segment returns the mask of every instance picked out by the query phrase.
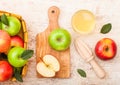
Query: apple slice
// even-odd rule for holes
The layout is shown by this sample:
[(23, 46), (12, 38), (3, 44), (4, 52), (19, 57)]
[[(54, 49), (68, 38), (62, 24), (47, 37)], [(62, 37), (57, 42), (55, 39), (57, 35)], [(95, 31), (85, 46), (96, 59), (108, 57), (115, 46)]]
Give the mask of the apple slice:
[(44, 62), (39, 62), (37, 65), (37, 70), (42, 76), (47, 77), (51, 77), (55, 76), (55, 71), (47, 67), (48, 66), (43, 63)]
[(56, 72), (58, 72), (60, 69), (60, 65), (58, 61), (54, 56), (50, 55), (45, 55), (43, 58), (43, 62), (39, 62), (37, 65), (37, 72), (41, 74), (42, 76), (47, 77), (54, 77)]

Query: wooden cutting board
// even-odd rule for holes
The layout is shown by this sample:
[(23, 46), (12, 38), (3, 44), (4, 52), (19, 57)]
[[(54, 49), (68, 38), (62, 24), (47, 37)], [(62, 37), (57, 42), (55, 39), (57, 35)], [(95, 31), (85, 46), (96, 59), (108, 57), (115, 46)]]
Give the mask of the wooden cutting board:
[[(38, 62), (42, 62), (41, 61), (44, 56), (48, 54), (52, 55), (56, 57), (60, 64), (60, 71), (56, 73), (55, 77), (53, 78), (69, 78), (70, 76), (70, 48), (66, 49), (68, 50), (62, 51), (57, 51), (53, 49), (49, 46), (48, 39), (48, 37), (51, 31), (55, 29), (59, 29), (58, 19), (60, 11), (59, 8), (58, 8), (54, 6), (50, 7), (48, 11), (49, 23), (48, 27), (45, 31), (38, 34), (37, 33), (36, 40), (36, 60), (37, 64)], [(37, 76), (41, 78), (43, 78), (43, 76), (41, 76), (37, 71)]]

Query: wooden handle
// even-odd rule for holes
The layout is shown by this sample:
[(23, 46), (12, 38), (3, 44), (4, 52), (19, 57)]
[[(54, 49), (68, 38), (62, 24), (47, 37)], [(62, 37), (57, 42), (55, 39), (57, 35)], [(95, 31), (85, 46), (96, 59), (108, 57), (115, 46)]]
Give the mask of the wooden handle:
[(96, 74), (99, 78), (104, 78), (105, 76), (105, 72), (101, 67), (95, 60), (96, 59), (92, 59), (89, 63), (90, 63), (94, 70)]
[(58, 19), (60, 11), (58, 7), (54, 6), (50, 7), (48, 11), (49, 23), (49, 27), (47, 27), (51, 29), (58, 28), (59, 27), (58, 23)]

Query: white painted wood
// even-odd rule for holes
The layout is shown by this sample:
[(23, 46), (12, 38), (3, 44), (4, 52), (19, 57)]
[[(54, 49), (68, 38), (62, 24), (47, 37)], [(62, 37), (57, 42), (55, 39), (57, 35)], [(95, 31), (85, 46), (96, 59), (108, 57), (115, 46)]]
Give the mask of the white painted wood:
[[(39, 79), (36, 77), (36, 73), (35, 64), (36, 66), (35, 54), (29, 61), (29, 66), (27, 75), (24, 79), (24, 83), (14, 82), (9, 81), (2, 83), (0, 83), (0, 85), (119, 85), (120, 79), (120, 36), (120, 0), (13, 0), (0, 0), (0, 10), (3, 10), (15, 13), (21, 15), (25, 20), (26, 21), (29, 35), (29, 42), (28, 44), (30, 49), (34, 49), (35, 51), (35, 38), (36, 34), (43, 31), (47, 28), (48, 24), (48, 15), (47, 15), (49, 7), (54, 5), (59, 7), (61, 11), (59, 20), (60, 26), (66, 29), (70, 32), (72, 36), (72, 40), (74, 41), (74, 38), (78, 36), (86, 43), (89, 45), (93, 52), (94, 52), (94, 48), (97, 41), (101, 39), (101, 38), (108, 37), (114, 40), (117, 44), (118, 49), (116, 57), (114, 59), (107, 61), (103, 61), (99, 59), (94, 55), (96, 60), (103, 68), (106, 72), (106, 78), (104, 79), (99, 79), (95, 74), (90, 65), (85, 62), (84, 61), (78, 54), (75, 50), (73, 43), (72, 41), (71, 46), (71, 77), (68, 79), (59, 79), (47, 78)], [(95, 29), (91, 34), (87, 35), (81, 35), (77, 33), (72, 29), (71, 22), (71, 18), (74, 13), (81, 9), (86, 9), (92, 11), (96, 18), (96, 25)], [(107, 23), (112, 23), (112, 30), (107, 34), (100, 34), (100, 30), (102, 26)], [(87, 74), (87, 78), (83, 78), (79, 76), (76, 70), (79, 68), (85, 70)]]

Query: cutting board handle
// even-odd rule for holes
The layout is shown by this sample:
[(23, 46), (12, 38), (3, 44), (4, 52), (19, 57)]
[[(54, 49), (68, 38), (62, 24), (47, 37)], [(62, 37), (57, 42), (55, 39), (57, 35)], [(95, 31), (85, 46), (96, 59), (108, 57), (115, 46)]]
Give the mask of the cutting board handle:
[(55, 29), (59, 27), (58, 20), (60, 11), (58, 7), (54, 6), (53, 6), (49, 8), (48, 11), (49, 23), (49, 27), (47, 28), (51, 29)]

